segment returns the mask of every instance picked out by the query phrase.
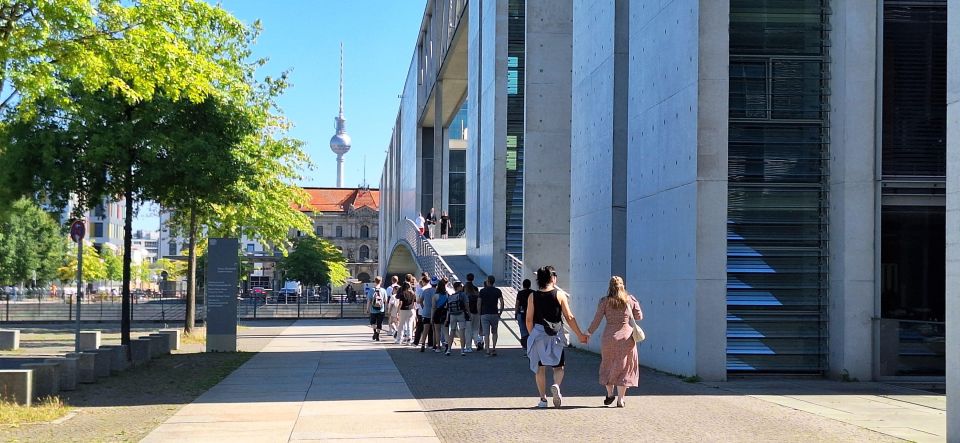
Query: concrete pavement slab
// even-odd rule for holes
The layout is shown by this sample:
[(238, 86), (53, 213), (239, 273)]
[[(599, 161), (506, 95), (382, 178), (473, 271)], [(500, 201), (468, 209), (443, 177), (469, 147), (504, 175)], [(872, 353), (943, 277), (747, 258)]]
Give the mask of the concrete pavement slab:
[(299, 321), (274, 339), (258, 354), (216, 386), (185, 407), (150, 434), (145, 442), (183, 441), (321, 441), (345, 439), (370, 439), (389, 438), (393, 442), (408, 439), (419, 441), (438, 441), (435, 432), (390, 357), (381, 345), (368, 341), (369, 330), (359, 324), (333, 321)]

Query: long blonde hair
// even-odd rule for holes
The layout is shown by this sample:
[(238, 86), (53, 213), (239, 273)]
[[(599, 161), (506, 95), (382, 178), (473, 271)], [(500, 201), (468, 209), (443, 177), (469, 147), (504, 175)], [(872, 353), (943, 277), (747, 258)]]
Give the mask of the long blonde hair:
[(608, 291), (606, 296), (608, 304), (615, 309), (625, 309), (629, 300), (623, 279), (619, 276), (612, 276), (609, 283)]

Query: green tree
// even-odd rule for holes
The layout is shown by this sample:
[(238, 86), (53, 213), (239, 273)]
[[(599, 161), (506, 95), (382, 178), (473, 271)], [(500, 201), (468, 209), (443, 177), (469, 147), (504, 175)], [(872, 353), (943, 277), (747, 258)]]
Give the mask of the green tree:
[(296, 171), (308, 163), (300, 141), (285, 137), (277, 137), (290, 127), (280, 115), (273, 100), (287, 88), (286, 75), (275, 79), (267, 78), (246, 98), (244, 107), (237, 107), (230, 103), (209, 100), (199, 105), (183, 109), (167, 120), (163, 133), (174, 141), (164, 153), (165, 166), (155, 169), (157, 176), (152, 180), (165, 184), (153, 198), (165, 208), (174, 209), (171, 226), (188, 239), (187, 252), (188, 260), (185, 332), (189, 333), (194, 321), (198, 268), (198, 243), (202, 243), (200, 226), (205, 226), (208, 235), (229, 237), (247, 235), (286, 251), (290, 228), (310, 231), (311, 221), (296, 208), (307, 203), (307, 195), (293, 183), (299, 176)]
[(104, 263), (105, 269), (105, 279), (112, 282), (121, 280), (123, 276), (123, 265), (122, 261), (110, 247), (103, 247), (101, 251), (100, 256)]
[(15, 284), (31, 281), (35, 275), (37, 282), (48, 282), (55, 278), (66, 247), (65, 238), (60, 226), (49, 213), (27, 199), (19, 199), (0, 214), (0, 243), (0, 283)]
[(330, 284), (337, 286), (344, 284), (349, 275), (345, 259), (341, 251), (332, 244), (324, 239), (315, 237), (301, 237), (295, 244), (295, 249), (280, 261), (280, 268), (286, 271), (286, 277), (290, 280), (296, 280), (305, 285), (309, 286)]
[(53, 99), (65, 107), (69, 105), (68, 88), (78, 82), (88, 91), (107, 90), (119, 94), (132, 103), (150, 98), (159, 91), (196, 101), (224, 90), (245, 87), (242, 70), (236, 62), (248, 55), (245, 45), (236, 44), (254, 37), (258, 29), (247, 27), (219, 6), (199, 0), (4, 0), (0, 2), (0, 112), (17, 104), (28, 104), (39, 98)]
[[(106, 279), (107, 275), (106, 267), (99, 254), (92, 244), (85, 242), (83, 253), (83, 268), (82, 277), (84, 282), (87, 282)], [(71, 246), (63, 257), (63, 265), (57, 269), (57, 275), (59, 280), (64, 283), (75, 282), (77, 269), (77, 255), (76, 244), (71, 241)]]
[[(246, 27), (221, 8), (199, 0), (107, 0), (90, 3), (77, 0), (19, 0), (0, 21), (0, 39), (6, 39), (0, 55), (1, 78), (23, 96), (14, 112), (3, 113), (0, 164), (8, 166), (24, 160), (31, 171), (3, 170), (0, 188), (0, 204), (20, 195), (36, 195), (60, 206), (75, 195), (78, 211), (90, 208), (105, 196), (122, 196), (126, 203), (124, 239), (121, 339), (125, 345), (130, 341), (130, 297), (132, 221), (136, 207), (149, 196), (150, 181), (141, 178), (149, 163), (158, 158), (147, 150), (163, 139), (155, 118), (167, 103), (185, 102), (198, 103), (215, 96), (242, 106), (249, 93), (253, 67), (246, 61), (258, 29)], [(76, 46), (73, 52), (62, 53), (63, 59), (29, 50), (49, 47), (48, 36), (62, 34), (51, 45)], [(64, 13), (71, 17), (66, 26), (50, 26), (50, 19)], [(27, 32), (34, 16), (39, 32)], [(47, 71), (35, 76), (24, 65)]]

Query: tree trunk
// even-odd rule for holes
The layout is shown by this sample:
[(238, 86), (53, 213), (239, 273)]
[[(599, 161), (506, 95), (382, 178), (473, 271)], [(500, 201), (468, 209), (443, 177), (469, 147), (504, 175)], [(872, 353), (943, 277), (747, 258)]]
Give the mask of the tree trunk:
[(132, 161), (128, 167), (127, 176), (125, 180), (125, 189), (124, 193), (125, 203), (124, 240), (124, 245), (122, 273), (123, 283), (122, 289), (121, 326), (121, 343), (127, 346), (129, 360), (130, 352), (131, 302), (130, 282), (131, 278), (132, 229), (132, 225), (134, 214), (134, 205), (132, 189), (133, 174)]
[(192, 334), (195, 321), (196, 303), (196, 242), (197, 230), (196, 221), (197, 215), (195, 209), (191, 208), (190, 211), (189, 232), (188, 247), (188, 279), (186, 299), (186, 307), (184, 333), (188, 335)]

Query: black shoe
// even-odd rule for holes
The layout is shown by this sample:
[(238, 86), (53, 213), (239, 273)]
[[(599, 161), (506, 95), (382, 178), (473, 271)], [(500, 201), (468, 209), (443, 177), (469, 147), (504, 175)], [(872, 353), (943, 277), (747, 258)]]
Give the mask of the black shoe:
[(615, 396), (606, 396), (603, 402), (603, 404), (608, 406), (612, 404), (616, 398)]
[(420, 352), (425, 352), (425, 347), (421, 347), (419, 351)]

